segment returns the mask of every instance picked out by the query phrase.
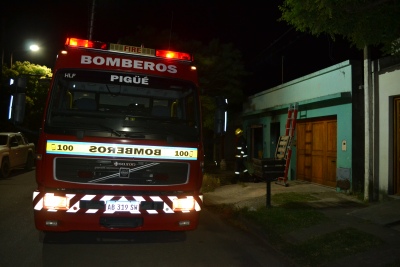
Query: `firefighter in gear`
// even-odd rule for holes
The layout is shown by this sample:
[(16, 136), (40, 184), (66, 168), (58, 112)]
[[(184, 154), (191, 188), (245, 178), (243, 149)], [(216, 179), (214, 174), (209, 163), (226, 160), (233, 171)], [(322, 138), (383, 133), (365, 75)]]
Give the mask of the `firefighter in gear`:
[(235, 183), (240, 180), (243, 181), (248, 181), (248, 171), (245, 162), (247, 159), (247, 146), (246, 139), (244, 138), (242, 129), (238, 128), (235, 131), (236, 139), (236, 143), (235, 164), (235, 177), (233, 182)]

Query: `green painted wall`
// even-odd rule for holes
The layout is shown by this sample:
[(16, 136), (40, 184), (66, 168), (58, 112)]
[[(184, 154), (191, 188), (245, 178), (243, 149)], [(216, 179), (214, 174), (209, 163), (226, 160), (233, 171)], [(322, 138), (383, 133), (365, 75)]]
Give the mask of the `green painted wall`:
[[(288, 108), (290, 104), (298, 103), (299, 109), (297, 120), (330, 117), (335, 116), (337, 120), (337, 168), (343, 168), (350, 169), (350, 182), (351, 180), (351, 171), (353, 163), (353, 134), (352, 130), (353, 124), (353, 117), (352, 94), (354, 85), (352, 63), (347, 61), (276, 87), (267, 90), (250, 97), (244, 105), (243, 120), (243, 127), (247, 132), (248, 140), (251, 140), (251, 128), (255, 125), (262, 125), (263, 133), (263, 158), (272, 158), (274, 149), (270, 136), (271, 123), (280, 122), (280, 135), (284, 135)], [(289, 176), (289, 179), (294, 179), (296, 171), (296, 148), (293, 146)], [(346, 144), (346, 147), (342, 149), (343, 140)]]

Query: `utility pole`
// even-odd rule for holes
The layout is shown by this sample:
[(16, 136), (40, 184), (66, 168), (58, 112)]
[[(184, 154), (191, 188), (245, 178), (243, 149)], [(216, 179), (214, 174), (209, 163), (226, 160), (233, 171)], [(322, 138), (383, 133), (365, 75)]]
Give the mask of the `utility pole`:
[(371, 202), (375, 199), (374, 194), (375, 183), (374, 174), (374, 135), (374, 97), (372, 81), (372, 68), (370, 56), (370, 52), (368, 46), (364, 46), (364, 100), (365, 136), (365, 140), (364, 145), (365, 149), (364, 168), (365, 168), (364, 175), (364, 200), (367, 200)]
[(90, 12), (90, 18), (88, 32), (88, 39), (91, 40), (92, 40), (93, 34), (94, 15), (95, 13), (95, 0), (92, 0), (92, 4)]
[(284, 81), (284, 57), (282, 54), (281, 61), (281, 82), (283, 85)]

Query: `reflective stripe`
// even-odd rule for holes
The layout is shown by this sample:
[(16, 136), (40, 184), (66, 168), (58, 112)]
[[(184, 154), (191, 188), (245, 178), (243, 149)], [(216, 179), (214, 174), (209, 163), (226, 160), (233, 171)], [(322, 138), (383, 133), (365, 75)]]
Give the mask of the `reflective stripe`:
[(86, 195), (80, 200), (92, 200), (95, 196), (96, 195)]
[(115, 196), (104, 196), (99, 200), (104, 201), (106, 201), (110, 200)]
[(85, 212), (88, 213), (95, 213), (99, 210), (95, 209), (89, 209)]
[[(117, 211), (110, 211), (106, 212), (105, 209), (80, 209), (80, 201), (96, 201), (96, 200), (105, 202), (109, 200), (122, 201), (129, 201), (125, 196), (120, 197), (112, 195), (97, 196), (95, 195), (85, 195), (77, 199), (73, 198), (77, 195), (73, 194), (66, 194), (69, 200), (71, 205), (68, 210), (63, 211), (59, 210), (51, 209), (44, 209), (43, 203), (44, 195), (40, 199), (36, 199), (40, 193), (34, 191), (33, 196), (34, 205), (34, 209), (38, 211), (44, 210), (50, 212), (58, 212), (77, 213), (78, 211), (83, 212), (87, 214), (92, 214), (99, 213), (111, 214)], [(152, 210), (144, 210), (128, 211), (132, 214), (138, 214), (145, 213), (149, 214), (170, 213), (168, 214), (175, 213), (172, 208), (173, 200), (178, 198), (175, 196), (150, 196), (146, 197), (142, 196), (126, 196), (132, 200), (140, 202), (146, 201), (163, 202), (163, 206), (162, 211)], [(200, 203), (195, 198), (195, 211), (201, 211), (201, 204), (203, 196), (201, 194), (200, 199)], [(191, 196), (187, 196), (190, 199), (195, 197)]]
[(150, 214), (157, 214), (159, 213), (155, 210), (145, 210)]
[(196, 211), (200, 211), (201, 209), (201, 207), (197, 201), (195, 201), (195, 209)]
[[(153, 200), (155, 202), (163, 202), (163, 201), (160, 197), (156, 196), (150, 196), (151, 200)], [(157, 214), (159, 213), (155, 210), (148, 210), (146, 211), (150, 214)]]
[[(41, 210), (43, 207), (43, 199), (41, 198), (36, 204), (34, 207), (34, 210)], [(33, 201), (35, 201), (35, 199), (39, 194), (39, 192), (35, 192), (37, 191), (33, 192)]]
[(134, 200), (142, 202), (143, 201), (145, 201), (145, 199), (141, 196), (133, 196)]

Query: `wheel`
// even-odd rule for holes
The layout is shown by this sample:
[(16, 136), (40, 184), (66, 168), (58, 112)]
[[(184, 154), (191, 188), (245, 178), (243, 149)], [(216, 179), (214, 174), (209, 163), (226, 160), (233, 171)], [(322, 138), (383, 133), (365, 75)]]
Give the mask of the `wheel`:
[(3, 178), (5, 178), (9, 176), (10, 172), (10, 165), (9, 160), (8, 158), (4, 158), (1, 164), (0, 176)]
[(30, 152), (27, 157), (26, 163), (25, 166), (25, 170), (29, 171), (30, 170), (33, 168), (34, 163), (34, 159), (32, 154)]

